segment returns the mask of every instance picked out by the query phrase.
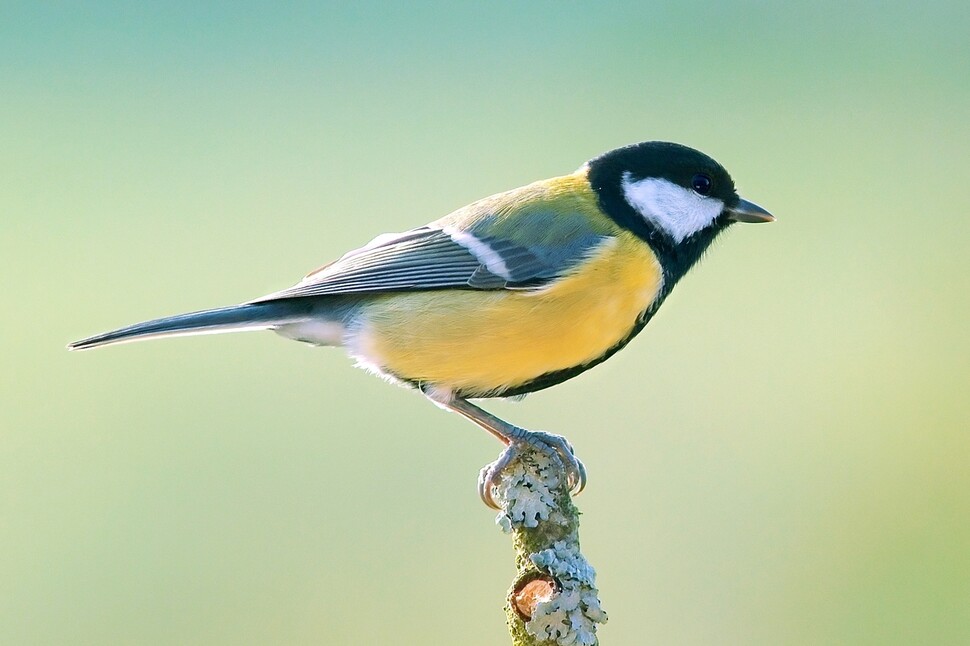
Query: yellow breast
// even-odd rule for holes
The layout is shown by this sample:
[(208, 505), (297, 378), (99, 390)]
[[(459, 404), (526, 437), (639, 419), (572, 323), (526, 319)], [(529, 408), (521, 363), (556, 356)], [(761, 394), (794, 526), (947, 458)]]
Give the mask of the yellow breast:
[(602, 356), (631, 332), (639, 315), (655, 300), (662, 286), (662, 270), (652, 251), (631, 233), (620, 231), (605, 240), (592, 256), (570, 275), (542, 289), (527, 291), (494, 291), (450, 290), (393, 294), (374, 297), (364, 309), (363, 323), (351, 346), (354, 355), (382, 371), (407, 380), (451, 389), (459, 393), (491, 394), (550, 373), (584, 365)]

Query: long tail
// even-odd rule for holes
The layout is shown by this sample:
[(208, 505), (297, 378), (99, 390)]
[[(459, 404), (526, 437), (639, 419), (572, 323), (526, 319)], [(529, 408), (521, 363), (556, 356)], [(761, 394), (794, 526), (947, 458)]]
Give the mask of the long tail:
[(311, 308), (309, 303), (296, 300), (244, 304), (184, 314), (143, 322), (87, 338), (67, 345), (69, 350), (83, 350), (111, 344), (171, 336), (191, 335), (267, 329), (290, 323), (296, 323), (308, 319)]

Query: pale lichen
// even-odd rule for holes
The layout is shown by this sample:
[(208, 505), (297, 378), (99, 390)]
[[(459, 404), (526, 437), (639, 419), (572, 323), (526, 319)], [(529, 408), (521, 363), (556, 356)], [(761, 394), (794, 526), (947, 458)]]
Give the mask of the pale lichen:
[(506, 469), (494, 493), (502, 508), (495, 522), (507, 533), (513, 533), (517, 553), (518, 583), (542, 573), (555, 579), (556, 591), (549, 600), (537, 603), (530, 617), (523, 621), (509, 605), (510, 626), (515, 644), (554, 643), (563, 646), (593, 646), (597, 643), (596, 628), (607, 621), (607, 615), (601, 608), (595, 583), (595, 571), (579, 550), (578, 513), (564, 485), (562, 465), (544, 453), (533, 451), (521, 456)]
[(568, 525), (568, 520), (561, 512), (557, 511), (557, 501), (553, 490), (561, 484), (562, 475), (561, 468), (547, 455), (540, 453), (532, 453), (528, 463), (519, 459), (506, 469), (495, 491), (497, 500), (501, 501), (502, 511), (496, 516), (496, 522), (506, 534), (519, 527), (535, 528), (542, 522), (552, 522), (558, 525)]
[(595, 571), (579, 550), (578, 543), (559, 541), (550, 548), (532, 555), (531, 560), (538, 569), (555, 577), (562, 589), (548, 601), (538, 603), (530, 621), (526, 622), (526, 628), (532, 634), (544, 640), (554, 640), (562, 646), (576, 645), (589, 646), (596, 644), (596, 624), (606, 623), (607, 615), (601, 608), (595, 583)]

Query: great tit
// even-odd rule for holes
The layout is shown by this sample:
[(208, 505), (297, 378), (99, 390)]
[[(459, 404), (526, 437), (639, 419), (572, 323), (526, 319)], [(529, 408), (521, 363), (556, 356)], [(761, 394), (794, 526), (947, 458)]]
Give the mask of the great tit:
[(578, 493), (586, 483), (585, 469), (564, 437), (518, 428), (471, 403), (469, 399), (519, 396), (556, 385), (604, 361), (628, 344), (645, 326), (674, 287), (722, 231), (735, 222), (769, 222), (775, 219), (766, 210), (739, 197), (729, 174), (718, 162), (698, 151), (672, 142), (644, 142), (613, 150), (591, 160), (571, 174), (540, 181), (475, 202), (429, 224), (401, 233), (385, 234), (310, 273), (296, 285), (246, 303), (143, 322), (72, 343), (72, 351), (156, 337), (270, 329), (287, 338), (321, 346), (342, 346), (361, 366), (395, 383), (416, 388), (438, 406), (464, 416), (507, 445), (499, 460), (482, 470), (478, 493), (489, 506), (497, 507), (491, 493), (503, 470), (526, 446), (541, 450), (562, 463), (569, 488)]

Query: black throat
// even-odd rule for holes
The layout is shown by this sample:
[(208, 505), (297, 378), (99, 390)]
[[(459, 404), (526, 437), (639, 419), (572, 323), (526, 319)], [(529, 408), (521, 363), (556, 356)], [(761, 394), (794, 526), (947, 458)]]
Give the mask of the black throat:
[(642, 218), (628, 203), (622, 193), (615, 168), (611, 176), (607, 176), (602, 166), (593, 165), (589, 173), (589, 180), (597, 196), (600, 208), (620, 226), (632, 232), (647, 243), (656, 255), (663, 271), (663, 284), (660, 292), (651, 304), (636, 320), (627, 335), (602, 355), (584, 364), (544, 374), (525, 383), (516, 385), (494, 393), (465, 393), (466, 396), (488, 397), (492, 396), (513, 397), (544, 389), (569, 379), (605, 361), (628, 344), (647, 324), (676, 284), (702, 256), (720, 232), (728, 226), (731, 222), (718, 220), (714, 225), (703, 230), (678, 243)]
[(706, 228), (679, 242), (674, 241), (669, 235), (643, 218), (627, 201), (622, 191), (619, 172), (610, 163), (591, 166), (588, 179), (597, 197), (600, 208), (620, 226), (630, 231), (646, 242), (656, 255), (663, 271), (664, 279), (662, 291), (652, 309), (655, 310), (677, 282), (695, 265), (716, 238), (731, 222), (720, 219), (712, 226)]

